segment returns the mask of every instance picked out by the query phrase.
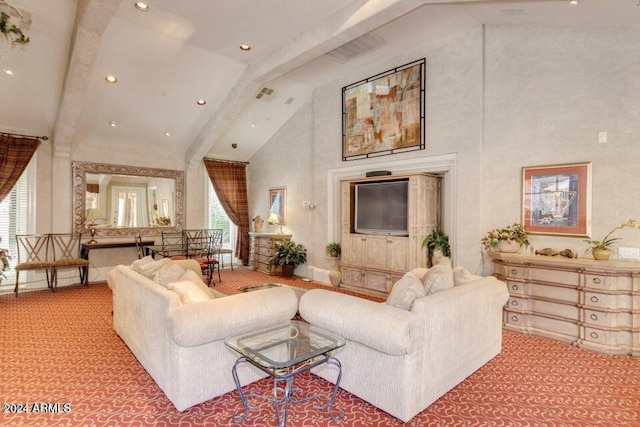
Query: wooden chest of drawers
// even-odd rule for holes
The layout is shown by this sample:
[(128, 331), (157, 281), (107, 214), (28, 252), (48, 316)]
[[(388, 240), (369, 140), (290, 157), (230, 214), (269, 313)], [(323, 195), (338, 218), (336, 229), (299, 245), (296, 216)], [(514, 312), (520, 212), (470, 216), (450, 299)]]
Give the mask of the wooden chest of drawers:
[(275, 243), (278, 241), (287, 241), (291, 239), (292, 235), (275, 233), (260, 233), (250, 232), (250, 243), (249, 268), (255, 270), (271, 274), (276, 272), (275, 269), (276, 266), (270, 266), (269, 261), (275, 252)]
[(504, 327), (509, 330), (546, 337), (569, 343), (587, 349), (610, 354), (628, 354), (640, 358), (640, 263), (627, 261), (598, 261), (584, 258), (574, 259), (536, 255), (493, 253), (488, 253), (492, 259), (495, 276), (507, 284), (510, 294), (509, 300), (504, 310)]

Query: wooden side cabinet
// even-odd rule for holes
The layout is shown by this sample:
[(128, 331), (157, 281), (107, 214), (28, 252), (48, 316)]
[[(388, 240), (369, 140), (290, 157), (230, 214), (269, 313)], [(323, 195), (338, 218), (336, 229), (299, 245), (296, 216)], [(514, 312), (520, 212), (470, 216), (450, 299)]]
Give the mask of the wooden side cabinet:
[(538, 255), (510, 254), (491, 252), (494, 276), (506, 282), (511, 296), (504, 309), (504, 329), (555, 339), (572, 344), (582, 348), (609, 354), (622, 354), (640, 357), (640, 263), (628, 261), (599, 261), (588, 259), (571, 259)]
[(269, 265), (269, 260), (275, 253), (275, 244), (279, 241), (286, 241), (291, 240), (292, 235), (275, 233), (263, 233), (249, 232), (250, 240), (249, 268), (255, 270), (264, 272), (270, 274), (276, 274), (275, 266)]

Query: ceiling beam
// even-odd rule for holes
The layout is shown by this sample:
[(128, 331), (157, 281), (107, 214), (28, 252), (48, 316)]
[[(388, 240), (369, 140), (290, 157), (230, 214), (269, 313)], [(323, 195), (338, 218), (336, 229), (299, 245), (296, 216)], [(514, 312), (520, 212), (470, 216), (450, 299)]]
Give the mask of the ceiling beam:
[(185, 163), (202, 159), (210, 151), (261, 86), (312, 60), (401, 16), (421, 6), (424, 1), (416, 0), (358, 0), (351, 3), (341, 10), (293, 39), (288, 43), (267, 55), (265, 60), (253, 66), (248, 67), (197, 136), (186, 154)]
[(74, 29), (66, 75), (53, 133), (53, 141), (54, 147), (72, 147), (82, 110), (84, 96), (93, 71), (93, 67), (97, 57), (102, 37), (111, 19), (117, 10), (120, 0), (79, 0)]

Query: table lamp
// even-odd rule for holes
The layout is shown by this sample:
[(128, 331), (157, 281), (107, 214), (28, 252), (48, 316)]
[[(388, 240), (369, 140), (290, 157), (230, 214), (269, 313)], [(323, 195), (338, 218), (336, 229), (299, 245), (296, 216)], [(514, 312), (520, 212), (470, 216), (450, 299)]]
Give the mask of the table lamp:
[(271, 213), (267, 220), (267, 222), (271, 225), (279, 225), (280, 227), (280, 234), (283, 234), (282, 226), (279, 222), (279, 217), (276, 212), (272, 213)]
[(90, 229), (91, 240), (86, 243), (91, 244), (95, 244), (99, 243), (95, 240), (96, 228), (95, 226), (99, 224), (106, 224), (106, 219), (102, 213), (98, 209), (94, 208), (91, 208), (87, 210), (85, 218), (85, 223)]

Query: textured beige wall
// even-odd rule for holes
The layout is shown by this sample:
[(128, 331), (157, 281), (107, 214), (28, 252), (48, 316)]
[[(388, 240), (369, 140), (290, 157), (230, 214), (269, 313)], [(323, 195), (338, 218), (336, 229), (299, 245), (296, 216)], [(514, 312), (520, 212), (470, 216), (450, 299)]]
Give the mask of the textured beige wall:
[[(525, 166), (587, 161), (593, 161), (593, 237), (600, 238), (624, 219), (640, 217), (640, 200), (635, 196), (640, 180), (637, 162), (640, 157), (640, 145), (633, 138), (639, 134), (640, 84), (638, 79), (640, 40), (639, 28), (607, 27), (587, 29), (546, 27), (491, 26), (471, 28), (445, 40), (421, 45), (396, 55), (381, 52), (380, 60), (357, 73), (315, 89), (312, 108), (294, 118), (265, 147), (251, 159), (250, 195), (252, 208), (260, 206), (267, 187), (281, 171), (281, 156), (275, 155), (289, 145), (295, 147), (301, 155), (287, 175), (297, 187), (311, 192), (317, 208), (312, 214), (312, 232), (304, 222), (291, 223), (287, 231), (304, 238), (310, 249), (310, 265), (325, 268), (330, 267), (324, 257), (324, 246), (330, 238), (327, 234), (327, 170), (355, 164), (370, 164), (373, 171), (380, 162), (455, 153), (457, 157), (454, 234), (457, 263), (477, 272), (489, 272), (490, 268), (480, 249), (479, 241), (488, 229), (520, 221), (521, 193), (521, 168)], [(426, 57), (426, 150), (351, 162), (341, 162), (341, 87), (420, 57)], [(582, 255), (587, 247), (582, 238), (533, 236), (534, 247), (570, 248)], [(636, 229), (619, 232), (625, 246), (640, 247), (640, 234)], [(289, 215), (302, 216), (301, 204), (289, 202)], [(599, 131), (608, 131), (609, 144), (597, 144)], [(302, 146), (297, 131), (298, 127), (312, 128), (312, 134), (305, 133)], [(308, 169), (310, 152), (313, 167)]]
[[(640, 68), (640, 27), (602, 27), (591, 29), (569, 28), (500, 26), (486, 28), (486, 74), (483, 194), (485, 229), (505, 225), (520, 219), (521, 167), (529, 166), (591, 161), (593, 181), (592, 202), (592, 236), (600, 240), (614, 227), (629, 218), (639, 219), (640, 213), (640, 200), (637, 196), (640, 183), (640, 144), (637, 139), (640, 134), (640, 86), (638, 75)], [(582, 238), (536, 236), (531, 239), (535, 248), (551, 247), (559, 250), (569, 248), (584, 256), (587, 245)], [(640, 231), (625, 229), (615, 235), (623, 237), (622, 246), (640, 247)], [(608, 144), (598, 144), (598, 134), (601, 130), (608, 132)]]

